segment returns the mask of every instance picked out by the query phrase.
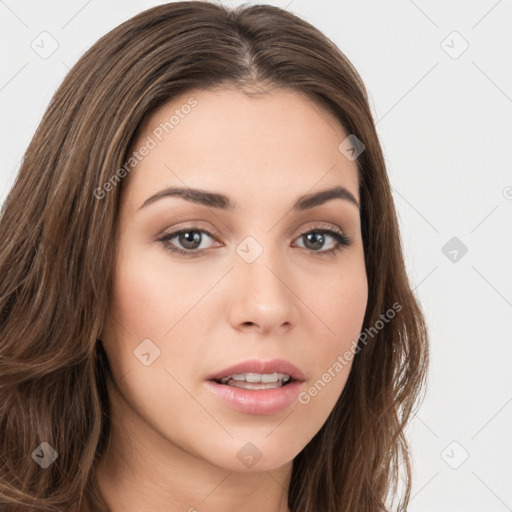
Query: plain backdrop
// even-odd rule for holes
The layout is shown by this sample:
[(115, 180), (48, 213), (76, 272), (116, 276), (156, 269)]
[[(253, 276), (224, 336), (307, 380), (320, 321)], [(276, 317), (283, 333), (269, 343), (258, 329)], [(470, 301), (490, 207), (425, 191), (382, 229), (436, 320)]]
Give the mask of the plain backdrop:
[[(292, 11), (316, 26), (335, 42), (358, 69), (367, 87), (386, 159), (401, 228), (409, 275), (426, 315), (431, 336), (432, 363), (425, 400), (408, 429), (414, 460), (414, 486), (410, 512), (500, 512), (512, 509), (512, 378), (511, 365), (512, 343), (512, 41), (512, 0), (458, 1), (392, 0), (385, 2), (374, 1), (282, 0), (267, 2)], [(73, 64), (101, 36), (136, 13), (164, 2), (136, 0), (79, 0), (57, 1), (0, 0), (0, 113), (0, 204), (6, 197), (25, 151), (55, 90)], [(222, 2), (234, 6), (241, 2)]]

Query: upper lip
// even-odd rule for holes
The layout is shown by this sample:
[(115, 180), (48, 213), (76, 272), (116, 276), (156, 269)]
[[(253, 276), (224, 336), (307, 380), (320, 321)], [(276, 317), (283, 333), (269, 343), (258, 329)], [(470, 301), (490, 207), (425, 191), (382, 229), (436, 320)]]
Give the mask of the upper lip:
[(230, 375), (236, 374), (249, 373), (267, 374), (278, 373), (290, 375), (291, 378), (295, 380), (301, 381), (305, 380), (305, 376), (303, 372), (292, 363), (283, 359), (274, 359), (266, 361), (258, 360), (249, 360), (233, 365), (213, 374), (209, 376), (207, 380), (219, 380)]

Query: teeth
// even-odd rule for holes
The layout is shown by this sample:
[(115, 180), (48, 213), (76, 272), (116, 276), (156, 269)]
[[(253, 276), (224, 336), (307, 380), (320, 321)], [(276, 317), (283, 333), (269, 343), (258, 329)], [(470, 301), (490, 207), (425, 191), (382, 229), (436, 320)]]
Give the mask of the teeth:
[(235, 381), (244, 381), (250, 383), (276, 383), (279, 381), (286, 382), (292, 378), (288, 375), (275, 372), (271, 374), (245, 373), (241, 374), (235, 374), (224, 377), (221, 380), (222, 383), (227, 383), (231, 379)]
[(254, 383), (242, 381), (237, 381), (231, 380), (227, 383), (228, 386), (254, 390), (269, 389), (280, 388), (284, 384), (280, 381), (271, 383)]

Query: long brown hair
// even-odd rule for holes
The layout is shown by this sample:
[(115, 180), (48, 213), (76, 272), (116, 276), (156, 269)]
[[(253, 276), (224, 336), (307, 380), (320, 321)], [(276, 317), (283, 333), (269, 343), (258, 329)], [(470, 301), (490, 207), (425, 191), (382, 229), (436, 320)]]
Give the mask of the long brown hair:
[[(55, 94), (25, 154), (19, 174), (3, 206), (0, 222), (0, 506), (8, 511), (108, 510), (95, 483), (95, 469), (109, 438), (109, 404), (106, 388), (109, 366), (99, 338), (108, 306), (116, 251), (115, 240), (122, 181), (100, 200), (94, 192), (123, 167), (140, 124), (154, 109), (183, 92), (214, 87), (259, 85), (290, 88), (308, 96), (336, 116), (346, 133), (355, 135), (366, 147), (357, 159), (360, 188), (362, 234), (369, 291), (362, 332), (346, 387), (323, 427), (294, 460), (288, 502), (291, 512), (385, 511), (389, 497), (395, 495), (404, 470), (400, 507), (405, 509), (410, 498), (411, 465), (403, 429), (421, 399), (428, 359), (427, 326), (406, 274), (396, 214), (382, 153), (368, 101), (367, 92), (358, 73), (339, 49), (314, 27), (287, 11), (266, 5), (242, 6), (233, 10), (210, 2), (173, 2), (151, 8), (121, 24), (96, 42), (70, 71)], [(35, 460), (45, 452), (44, 441), (59, 454), (52, 464), (43, 469)], [(382, 315), (392, 307), (398, 311), (392, 320), (382, 322)]]

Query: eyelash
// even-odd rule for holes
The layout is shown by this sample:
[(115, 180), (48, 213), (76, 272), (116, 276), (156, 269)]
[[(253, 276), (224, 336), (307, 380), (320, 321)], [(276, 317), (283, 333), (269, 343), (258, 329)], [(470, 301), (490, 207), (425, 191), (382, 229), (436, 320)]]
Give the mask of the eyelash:
[[(318, 251), (307, 249), (310, 253), (331, 256), (335, 256), (338, 252), (351, 245), (352, 242), (350, 238), (340, 230), (333, 228), (329, 228), (317, 226), (314, 226), (306, 231), (302, 232), (297, 238), (313, 233), (327, 234), (333, 238), (337, 243), (334, 247), (326, 251)], [(206, 229), (195, 226), (189, 226), (164, 235), (157, 240), (162, 243), (164, 249), (174, 254), (189, 256), (199, 256), (203, 250), (199, 251), (195, 250), (186, 250), (175, 247), (168, 244), (168, 241), (185, 232), (198, 232), (205, 233), (210, 237), (215, 239), (215, 236)]]

